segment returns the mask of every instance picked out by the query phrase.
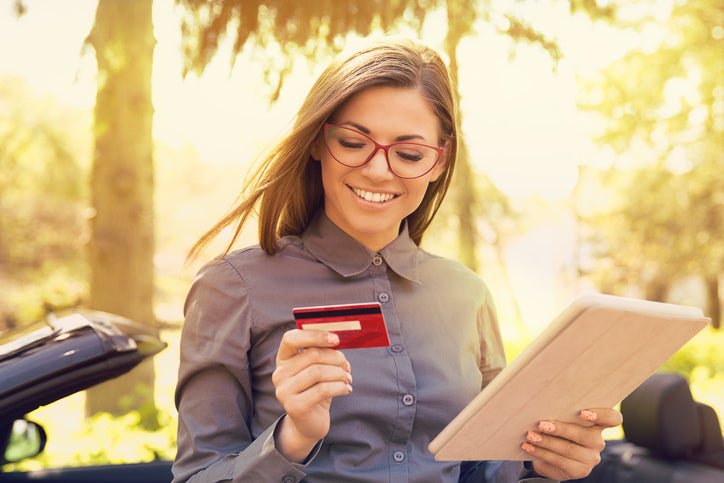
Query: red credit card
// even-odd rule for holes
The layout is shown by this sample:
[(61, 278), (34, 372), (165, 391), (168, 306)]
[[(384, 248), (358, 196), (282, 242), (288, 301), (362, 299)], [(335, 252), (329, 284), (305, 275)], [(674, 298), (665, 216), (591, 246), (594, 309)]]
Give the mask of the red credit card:
[(293, 308), (293, 312), (297, 328), (304, 330), (316, 330), (333, 332), (339, 336), (340, 342), (334, 349), (343, 349), (385, 347), (390, 345), (389, 338), (380, 304), (376, 302), (368, 303)]

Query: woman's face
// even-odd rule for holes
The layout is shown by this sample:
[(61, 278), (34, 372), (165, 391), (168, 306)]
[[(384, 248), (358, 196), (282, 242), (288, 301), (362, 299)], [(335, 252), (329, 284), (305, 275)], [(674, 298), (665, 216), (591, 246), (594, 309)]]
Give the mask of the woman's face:
[[(397, 237), (402, 220), (416, 210), (422, 201), (429, 184), (440, 176), (445, 169), (443, 156), (431, 171), (421, 177), (413, 179), (403, 179), (390, 172), (383, 149), (378, 150), (370, 161), (361, 167), (353, 168), (341, 164), (332, 157), (322, 141), (315, 144), (312, 155), (321, 161), (325, 213), (331, 221), (348, 234), (373, 251), (378, 251)], [(333, 123), (363, 132), (380, 144), (390, 144), (400, 139), (435, 146), (440, 138), (440, 123), (430, 104), (417, 89), (410, 89), (381, 86), (366, 89), (352, 96), (334, 115)], [(369, 201), (364, 198), (378, 193), (383, 201)]]

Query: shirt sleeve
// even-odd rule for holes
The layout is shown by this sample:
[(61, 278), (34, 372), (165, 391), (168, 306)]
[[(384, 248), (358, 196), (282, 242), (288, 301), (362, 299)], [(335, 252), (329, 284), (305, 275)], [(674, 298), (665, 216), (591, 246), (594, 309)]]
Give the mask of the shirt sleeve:
[(480, 352), (480, 358), (479, 365), (482, 376), (482, 387), (485, 387), (506, 365), (506, 358), (498, 321), (496, 310), (491, 295), (486, 288), (483, 302), (478, 310), (477, 317), (477, 323), (479, 336)]
[(458, 483), (509, 483), (513, 482), (524, 483), (560, 483), (559, 481), (546, 478), (536, 474), (531, 470), (521, 461), (481, 461), (477, 462), (468, 462), (464, 463), (465, 467), (461, 469), (461, 475)]
[(185, 319), (181, 340), (179, 376), (175, 396), (178, 413), (178, 450), (172, 469), (174, 482), (242, 481), (295, 483), (305, 477), (305, 465), (289, 462), (275, 447), (274, 432), (281, 417), (256, 438), (252, 436), (250, 424), (253, 407), (251, 377), (248, 361), (252, 315), (247, 289), (241, 276), (228, 261), (218, 260), (203, 267), (192, 284), (184, 309)]
[(524, 461), (524, 467), (521, 474), (521, 478), (518, 483), (560, 483), (560, 480), (556, 480), (548, 478), (542, 476), (537, 474), (534, 470), (531, 461)]

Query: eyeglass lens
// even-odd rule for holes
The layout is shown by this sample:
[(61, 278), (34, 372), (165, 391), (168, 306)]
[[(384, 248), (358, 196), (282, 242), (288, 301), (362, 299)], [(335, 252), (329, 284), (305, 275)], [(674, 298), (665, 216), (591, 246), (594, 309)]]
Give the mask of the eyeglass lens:
[[(331, 127), (327, 129), (326, 142), (332, 156), (342, 164), (352, 167), (361, 166), (371, 157), (375, 149), (375, 142), (353, 130), (341, 127)], [(438, 151), (430, 147), (412, 143), (398, 143), (388, 149), (388, 158), (391, 169), (398, 176), (408, 178), (418, 177), (430, 170), (437, 160)]]

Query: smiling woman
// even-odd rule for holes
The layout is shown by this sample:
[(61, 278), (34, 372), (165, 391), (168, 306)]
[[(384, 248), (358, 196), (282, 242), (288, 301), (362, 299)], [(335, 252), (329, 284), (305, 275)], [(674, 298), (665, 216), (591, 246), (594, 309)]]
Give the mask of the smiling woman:
[[(443, 142), (439, 120), (418, 88), (404, 88), (381, 86), (369, 88), (351, 97), (333, 116), (332, 122), (356, 127), (382, 141), (401, 143), (384, 146), (359, 132), (346, 128), (325, 124), (324, 150), (318, 141), (312, 150), (312, 157), (321, 161), (325, 213), (338, 227), (373, 251), (380, 250), (398, 236), (401, 221), (411, 214), (420, 206), (430, 183), (436, 181), (445, 170), (444, 149), (428, 145), (399, 142), (413, 140), (429, 144)], [(373, 130), (365, 126), (374, 126)]]
[[(520, 461), (482, 462), (436, 461), (427, 444), (506, 364), (494, 307), (487, 287), (476, 274), (456, 262), (432, 255), (418, 246), (445, 195), (455, 166), (457, 143), (454, 103), (448, 73), (440, 57), (433, 50), (409, 41), (385, 39), (332, 63), (310, 90), (292, 130), (266, 160), (242, 195), (239, 205), (200, 239), (191, 251), (192, 256), (225, 227), (236, 223), (236, 236), (254, 209), (259, 206), (260, 245), (225, 253), (200, 269), (186, 300), (176, 401), (179, 413), (178, 452), (173, 468), (174, 481), (393, 482), (487, 482), (586, 476), (595, 464), (603, 444), (601, 429), (619, 423), (620, 414), (606, 407), (582, 412), (581, 424), (558, 423), (543, 437), (532, 431), (522, 448), (531, 453), (533, 468), (524, 468)], [(337, 330), (296, 328), (292, 313), (346, 312), (361, 320), (321, 318), (325, 327), (346, 328), (356, 322), (364, 330), (359, 303), (376, 313), (388, 335), (376, 338), (390, 343), (342, 347)]]
[[(445, 154), (439, 153), (439, 164), (446, 167), (431, 183), (417, 207), (408, 219), (411, 237), (418, 244), (442, 201), (452, 178), (457, 149), (457, 133), (453, 116), (454, 104), (446, 67), (438, 55), (429, 49), (415, 52), (413, 44), (378, 42), (354, 53), (347, 58), (340, 57), (327, 68), (315, 83), (298, 113), (292, 131), (269, 155), (248, 186), (248, 194), (237, 207), (203, 236), (192, 249), (190, 255), (194, 256), (226, 226), (236, 222), (237, 230), (229, 245), (233, 244), (241, 228), (258, 203), (260, 211), (260, 245), (268, 254), (277, 252), (277, 239), (281, 236), (301, 234), (324, 202), (324, 189), (320, 163), (309, 163), (309, 159), (321, 160), (325, 141), (325, 124), (333, 120), (342, 124), (356, 120), (343, 117), (346, 110), (360, 110), (360, 114), (373, 123), (390, 116), (390, 120), (376, 128), (388, 130), (397, 123), (396, 129), (411, 131), (394, 133), (397, 137), (409, 135), (416, 126), (427, 131), (414, 134), (416, 140), (425, 135), (428, 144), (445, 147)], [(372, 100), (389, 89), (408, 96), (389, 108), (384, 105), (384, 99)], [(380, 113), (370, 112), (371, 104), (384, 111)], [(402, 124), (405, 120), (414, 122), (408, 129)], [(422, 112), (425, 120), (414, 118)], [(386, 100), (398, 97), (387, 93)]]

